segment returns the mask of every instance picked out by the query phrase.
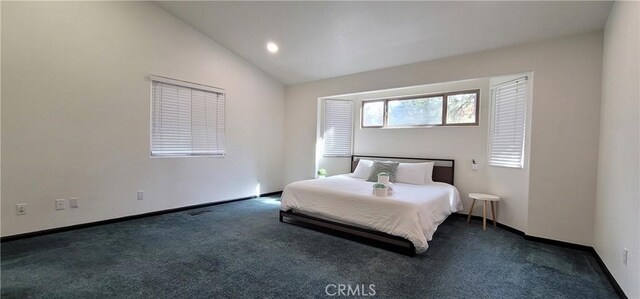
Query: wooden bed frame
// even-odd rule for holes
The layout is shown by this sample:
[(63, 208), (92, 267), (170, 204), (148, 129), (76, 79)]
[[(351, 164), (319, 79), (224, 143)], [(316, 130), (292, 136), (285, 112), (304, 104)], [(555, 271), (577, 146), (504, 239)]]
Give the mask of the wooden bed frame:
[[(279, 211), (279, 222), (292, 224), (363, 243), (403, 254), (410, 256), (416, 256), (415, 246), (412, 242), (404, 238), (377, 231), (346, 224), (336, 222), (291, 211)], [(407, 163), (416, 163), (430, 161), (435, 161), (432, 177), (434, 182), (443, 182), (453, 185), (454, 181), (454, 175), (455, 161), (451, 159), (439, 159), (417, 158), (362, 155), (351, 155), (351, 171), (353, 172), (357, 165), (360, 159), (379, 160), (390, 160)]]

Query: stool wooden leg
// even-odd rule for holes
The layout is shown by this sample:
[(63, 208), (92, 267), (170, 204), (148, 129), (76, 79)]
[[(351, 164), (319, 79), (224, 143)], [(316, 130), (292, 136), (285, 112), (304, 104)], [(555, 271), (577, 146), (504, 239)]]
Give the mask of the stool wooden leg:
[(496, 216), (494, 204), (494, 201), (491, 201), (491, 206), (493, 219), (494, 229), (496, 226)]
[(470, 218), (476, 201), (476, 199), (473, 199), (473, 201), (469, 211), (468, 216), (467, 223), (471, 222), (470, 221)]
[(486, 230), (486, 200), (484, 200), (483, 203), (483, 230)]

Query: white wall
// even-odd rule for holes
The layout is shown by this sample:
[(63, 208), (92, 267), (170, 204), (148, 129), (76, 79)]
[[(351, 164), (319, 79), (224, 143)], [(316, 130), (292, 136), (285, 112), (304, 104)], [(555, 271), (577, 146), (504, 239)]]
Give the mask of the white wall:
[[(640, 179), (639, 175), (640, 167), (640, 117), (639, 113), (640, 103), (640, 3), (635, 2), (616, 2), (611, 10), (605, 30), (604, 48), (601, 115), (594, 234), (594, 248), (621, 287), (629, 298), (640, 298)], [(626, 267), (622, 262), (623, 247), (628, 249), (628, 261)]]
[[(8, 2), (2, 1), (2, 158), (2, 236), (208, 202), (255, 195), (256, 184), (261, 183), (261, 193), (282, 189), (284, 94), (283, 85), (150, 2)], [(150, 83), (146, 77), (151, 74), (159, 75), (223, 88), (227, 90), (227, 154), (225, 158), (149, 158), (149, 139)], [(80, 197), (80, 208), (54, 211), (54, 199)], [(28, 215), (15, 216), (15, 204), (19, 202), (28, 202)], [(145, 190), (145, 200), (136, 201), (136, 190)]]
[[(1, 70), (0, 73), (0, 203), (2, 202), (2, 175), (1, 177), (2, 161), (1, 157), (2, 155), (2, 141), (1, 143), (2, 137), (1, 139), (2, 133), (2, 119), (1, 115), (2, 115), (1, 109), (2, 103), (1, 99), (2, 97), (2, 91), (1, 87), (2, 85), (1, 74)], [(0, 2), (0, 28), (1, 30), (2, 13), (2, 6)], [(0, 70), (2, 69), (1, 64), (2, 47), (0, 45)], [(1, 216), (2, 211), (2, 207), (0, 204), (0, 214)], [(0, 29), (0, 42), (2, 38), (2, 36), (1, 31)], [(0, 231), (1, 229), (1, 223), (0, 224)], [(1, 231), (0, 234), (1, 236)], [(1, 218), (0, 221), (1, 222)]]
[[(315, 153), (317, 98), (334, 95), (468, 79), (488, 77), (533, 71), (535, 76), (533, 86), (529, 193), (526, 220), (516, 215), (500, 215), (515, 222), (505, 222), (531, 235), (586, 245), (591, 245), (593, 229), (591, 218), (584, 215), (593, 215), (594, 210), (602, 52), (602, 32), (598, 31), (578, 35), (537, 42), (519, 46), (487, 51), (340, 77), (287, 87), (285, 93), (285, 152), (284, 183), (313, 177), (315, 168)], [(468, 165), (467, 157), (452, 157), (461, 160), (460, 166)], [(461, 181), (458, 176), (456, 182), (462, 184), (475, 184)], [(397, 150), (401, 150), (411, 145), (400, 145)], [(464, 180), (474, 180), (469, 176)]]

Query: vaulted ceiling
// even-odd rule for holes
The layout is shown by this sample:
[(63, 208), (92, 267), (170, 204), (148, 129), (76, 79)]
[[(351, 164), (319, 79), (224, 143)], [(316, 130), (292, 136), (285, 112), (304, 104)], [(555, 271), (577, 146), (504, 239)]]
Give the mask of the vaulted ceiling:
[[(377, 69), (407, 64), (513, 45), (549, 38), (589, 31), (603, 28), (612, 2), (366, 2), (212, 2), (176, 1), (172, 2), (156, 2), (159, 6), (284, 83), (290, 85)], [(277, 54), (269, 53), (265, 48), (268, 41), (276, 42), (281, 50)]]

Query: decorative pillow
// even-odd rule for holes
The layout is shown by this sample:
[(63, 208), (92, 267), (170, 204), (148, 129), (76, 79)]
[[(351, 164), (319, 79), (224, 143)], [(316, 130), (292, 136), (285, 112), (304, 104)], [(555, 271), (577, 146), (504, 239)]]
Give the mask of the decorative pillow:
[(386, 162), (374, 161), (373, 163), (371, 172), (368, 177), (367, 181), (377, 182), (377, 177), (379, 173), (384, 172), (388, 173), (390, 182), (395, 182), (396, 178), (396, 173), (399, 163), (397, 162)]
[(366, 179), (368, 178), (372, 168), (373, 162), (372, 160), (360, 159), (359, 160), (357, 166), (353, 173), (353, 177), (357, 178)]
[(427, 177), (427, 171), (429, 164), (433, 165), (433, 162), (427, 162), (423, 163), (400, 163), (397, 170), (396, 182), (401, 183), (412, 184), (417, 185), (421, 185), (425, 184)]

